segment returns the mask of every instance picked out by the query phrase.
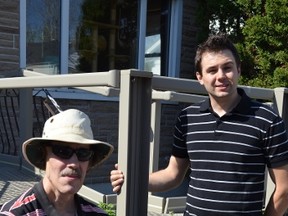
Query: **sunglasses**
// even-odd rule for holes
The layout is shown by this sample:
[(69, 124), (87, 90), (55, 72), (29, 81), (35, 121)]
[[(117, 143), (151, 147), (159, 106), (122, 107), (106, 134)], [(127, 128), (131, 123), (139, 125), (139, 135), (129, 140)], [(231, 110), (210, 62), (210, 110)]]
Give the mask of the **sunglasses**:
[(75, 153), (79, 161), (83, 162), (86, 161), (90, 160), (93, 155), (93, 150), (84, 148), (74, 149), (68, 146), (60, 145), (53, 145), (51, 144), (47, 146), (50, 146), (53, 154), (62, 159), (70, 159), (74, 153)]

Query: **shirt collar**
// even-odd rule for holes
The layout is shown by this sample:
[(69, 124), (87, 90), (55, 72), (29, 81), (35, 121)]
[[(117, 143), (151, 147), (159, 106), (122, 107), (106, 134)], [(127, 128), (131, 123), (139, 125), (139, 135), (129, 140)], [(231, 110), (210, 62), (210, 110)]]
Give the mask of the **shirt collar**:
[[(243, 89), (239, 88), (237, 88), (237, 91), (240, 96), (241, 96), (241, 100), (240, 101), (235, 108), (234, 108), (232, 112), (240, 113), (244, 113), (248, 111), (250, 106), (251, 98), (249, 98)], [(210, 100), (208, 97), (200, 106), (200, 112), (211, 112), (212, 110), (210, 102)]]

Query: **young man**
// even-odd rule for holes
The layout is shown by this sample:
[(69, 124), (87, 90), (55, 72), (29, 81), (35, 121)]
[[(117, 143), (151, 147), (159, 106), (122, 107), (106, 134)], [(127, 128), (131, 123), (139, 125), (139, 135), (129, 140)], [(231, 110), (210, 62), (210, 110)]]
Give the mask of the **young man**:
[(78, 110), (73, 109), (69, 109), (51, 117), (45, 122), (42, 137), (32, 138), (23, 143), (22, 151), (26, 160), (35, 167), (45, 171), (42, 181), (38, 183), (18, 197), (4, 204), (1, 208), (0, 215), (7, 215), (11, 216), (26, 215), (45, 216), (43, 215), (64, 216), (82, 216), (97, 215), (102, 216), (107, 215), (104, 211), (95, 205), (85, 200), (77, 194), (83, 184), (87, 171), (107, 159), (113, 150), (112, 145), (98, 140), (94, 140), (89, 117), (84, 113)]
[[(149, 179), (149, 190), (153, 192), (165, 191), (175, 187), (181, 183), (188, 168), (191, 170), (190, 179), (187, 195), (186, 209), (184, 215), (210, 216), (247, 215), (259, 216), (263, 214), (265, 168), (268, 167), (269, 173), (276, 186), (265, 212), (265, 216), (282, 216), (288, 206), (288, 148), (287, 133), (282, 119), (269, 107), (250, 99), (242, 89), (238, 88), (238, 80), (241, 74), (240, 61), (236, 48), (224, 34), (210, 36), (207, 41), (200, 45), (197, 51), (195, 61), (197, 80), (204, 86), (208, 93), (209, 99), (198, 104), (194, 104), (186, 108), (179, 114), (175, 127), (172, 155), (167, 168), (150, 174)], [(119, 192), (124, 181), (124, 175), (116, 165), (116, 170), (111, 171), (111, 183), (115, 192)]]

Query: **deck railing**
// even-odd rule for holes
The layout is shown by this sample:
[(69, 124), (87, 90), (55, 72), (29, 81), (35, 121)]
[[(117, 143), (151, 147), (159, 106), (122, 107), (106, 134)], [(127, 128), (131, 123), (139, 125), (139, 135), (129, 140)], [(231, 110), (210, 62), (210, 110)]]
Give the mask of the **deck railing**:
[[(67, 87), (76, 88), (110, 97), (119, 97), (119, 115), (118, 162), (126, 177), (121, 193), (117, 198), (117, 215), (133, 216), (135, 215), (142, 216), (147, 215), (147, 209), (158, 210), (154, 205), (157, 200), (151, 193), (148, 200), (148, 173), (158, 168), (160, 126), (160, 113), (162, 103), (166, 101), (194, 103), (207, 97), (206, 92), (202, 86), (195, 80), (181, 79), (156, 76), (149, 72), (134, 70), (113, 70), (105, 72), (101, 72), (78, 74), (56, 75), (45, 75), (35, 72), (23, 70), (23, 77), (4, 78), (0, 79), (0, 89), (19, 89), (20, 93), (20, 122), (19, 127), (20, 139), (20, 143), (32, 136), (32, 90), (35, 88), (56, 88)], [(253, 98), (271, 102), (273, 106), (280, 114), (288, 127), (288, 115), (287, 111), (288, 101), (288, 88), (267, 89), (242, 86), (248, 95)], [(161, 200), (159, 202), (161, 212), (183, 208), (183, 201), (185, 207), (185, 197), (180, 198)], [(109, 202), (116, 199), (108, 195), (104, 199), (102, 195), (84, 186), (79, 192), (88, 199), (95, 201), (102, 196), (102, 200)], [(267, 197), (273, 189), (273, 184), (267, 179)]]

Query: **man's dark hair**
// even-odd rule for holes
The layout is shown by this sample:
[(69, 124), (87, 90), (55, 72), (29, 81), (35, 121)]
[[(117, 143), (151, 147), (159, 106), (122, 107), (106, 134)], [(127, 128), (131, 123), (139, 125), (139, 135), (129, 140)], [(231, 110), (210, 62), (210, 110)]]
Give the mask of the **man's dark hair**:
[(215, 35), (210, 35), (206, 41), (199, 45), (196, 52), (195, 61), (195, 70), (201, 74), (202, 74), (202, 68), (201, 64), (202, 58), (203, 53), (208, 52), (219, 52), (223, 50), (230, 50), (232, 53), (235, 59), (237, 68), (239, 68), (241, 63), (239, 55), (237, 50), (233, 43), (231, 42), (226, 34), (220, 33)]

